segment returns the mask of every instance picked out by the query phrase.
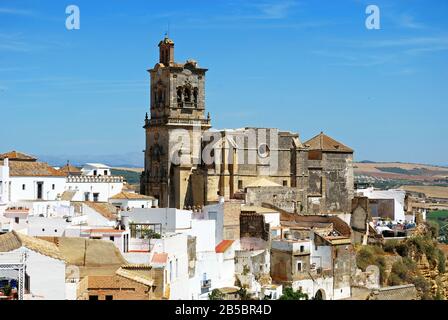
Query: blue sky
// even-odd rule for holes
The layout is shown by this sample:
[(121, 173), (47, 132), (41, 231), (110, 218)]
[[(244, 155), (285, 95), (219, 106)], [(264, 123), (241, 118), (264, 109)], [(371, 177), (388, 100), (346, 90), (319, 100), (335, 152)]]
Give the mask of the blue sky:
[[(238, 1), (185, 0), (181, 1), (117, 0), (64, 1), (0, 0), (0, 151), (16, 149), (33, 154), (70, 158), (75, 155), (98, 156), (123, 154), (139, 158), (144, 147), (143, 118), (149, 107), (149, 76), (145, 70), (154, 66), (158, 58), (157, 44), (169, 27), (171, 37), (176, 42), (176, 60), (197, 59), (200, 65), (208, 68), (205, 102), (215, 128), (234, 128), (246, 126), (275, 127), (298, 132), (303, 141), (322, 131), (355, 149), (356, 160), (396, 161), (441, 164), (448, 165), (447, 103), (448, 49), (448, 2), (439, 0), (363, 1), (359, 0), (321, 1), (288, 0)], [(381, 11), (381, 30), (367, 30), (365, 26), (367, 4), (377, 4)], [(72, 4), (79, 6), (81, 15), (81, 29), (69, 31), (65, 28), (66, 6)]]

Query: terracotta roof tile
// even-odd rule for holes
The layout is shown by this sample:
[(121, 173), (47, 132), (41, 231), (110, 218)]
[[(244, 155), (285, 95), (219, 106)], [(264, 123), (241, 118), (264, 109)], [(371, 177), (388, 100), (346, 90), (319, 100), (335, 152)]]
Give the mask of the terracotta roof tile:
[(223, 253), (231, 247), (231, 246), (234, 242), (234, 240), (222, 240), (215, 248), (216, 253)]
[(168, 256), (168, 254), (166, 253), (154, 253), (154, 254), (151, 261), (153, 263), (159, 264), (163, 264), (167, 262)]
[(2, 160), (6, 158), (7, 158), (12, 161), (17, 161), (15, 160), (22, 161), (35, 161), (38, 159), (32, 156), (16, 151), (11, 151), (6, 153), (0, 154), (0, 159)]
[[(10, 161), (9, 164), (10, 172), (10, 176), (35, 177), (43, 177), (47, 176), (54, 177), (63, 177), (66, 175), (58, 170), (57, 170), (46, 163), (29, 161)], [(0, 165), (3, 165), (4, 161), (0, 159)]]
[(321, 133), (312, 138), (304, 143), (305, 146), (309, 146), (309, 150), (315, 150), (333, 152), (349, 153), (353, 153), (352, 149), (337, 141), (321, 132)]
[(46, 256), (60, 260), (64, 260), (62, 256), (58, 247), (53, 243), (40, 239), (22, 234), (15, 231), (14, 231), (1, 235), (0, 236), (0, 252), (7, 252), (15, 250), (21, 248), (22, 246)]
[(144, 200), (155, 199), (154, 197), (143, 195), (137, 193), (129, 192), (120, 192), (109, 199), (118, 199), (137, 200)]

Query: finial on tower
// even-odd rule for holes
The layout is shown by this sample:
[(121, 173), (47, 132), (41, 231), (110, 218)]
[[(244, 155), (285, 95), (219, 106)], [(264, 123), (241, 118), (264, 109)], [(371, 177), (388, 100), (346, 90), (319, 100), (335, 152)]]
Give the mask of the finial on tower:
[(169, 38), (168, 36), (168, 32), (166, 32), (163, 40), (159, 42), (159, 62), (167, 66), (174, 63), (174, 41)]

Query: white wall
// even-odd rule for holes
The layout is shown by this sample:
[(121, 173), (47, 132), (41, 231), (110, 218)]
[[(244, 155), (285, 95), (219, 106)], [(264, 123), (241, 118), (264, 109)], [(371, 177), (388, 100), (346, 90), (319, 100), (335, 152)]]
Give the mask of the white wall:
[(221, 203), (220, 204), (208, 205), (203, 208), (203, 216), (205, 219), (214, 220), (216, 221), (215, 236), (215, 245), (219, 244), (224, 238), (224, 205), (225, 204)]
[(65, 186), (65, 190), (70, 191), (76, 191), (76, 193), (72, 199), (72, 201), (86, 201), (85, 194), (89, 193), (88, 201), (94, 201), (93, 193), (98, 193), (98, 202), (108, 202), (109, 199), (122, 191), (123, 185), (122, 180), (117, 177), (68, 177), (67, 182)]
[(185, 230), (191, 228), (192, 212), (188, 210), (181, 210), (173, 208), (133, 208), (129, 211), (123, 211), (120, 213), (122, 217), (128, 217), (125, 219), (129, 222), (140, 223), (158, 223), (162, 224), (162, 232), (173, 232)]
[(357, 193), (361, 193), (370, 199), (394, 199), (394, 211), (395, 221), (405, 221), (404, 204), (405, 199), (406, 191), (402, 190), (397, 190), (393, 189), (387, 190), (376, 190), (373, 188), (368, 188), (366, 189), (362, 189), (356, 190)]
[(26, 272), (30, 278), (30, 290), (35, 299), (56, 300), (64, 300), (66, 291), (65, 278), (65, 262), (60, 260), (49, 257), (28, 249), (28, 248), (23, 247), (11, 252), (26, 252), (27, 256), (26, 261)]
[(168, 257), (166, 265), (167, 275), (167, 283), (170, 287), (170, 300), (189, 299), (191, 298), (189, 290), (188, 259), (187, 245), (188, 235), (184, 234), (171, 234), (173, 235), (168, 235), (164, 238), (160, 239), (153, 239), (150, 243), (154, 243), (153, 252), (156, 253), (167, 253)]
[(113, 199), (109, 199), (109, 203), (113, 205), (118, 207), (119, 206), (121, 210), (125, 210), (128, 208), (152, 208), (153, 204), (153, 200), (149, 199), (146, 200), (142, 199)]
[(61, 237), (65, 235), (66, 228), (70, 226), (70, 223), (66, 222), (66, 220), (62, 218), (57, 218), (35, 217), (28, 217), (28, 225), (27, 230), (28, 228), (27, 234), (31, 236)]
[[(56, 200), (58, 196), (64, 192), (65, 182), (66, 177), (10, 177), (11, 185), (11, 191), (10, 198), (11, 202), (15, 202), (25, 200), (38, 200), (37, 195), (37, 182), (43, 182), (42, 189), (42, 200)], [(23, 190), (23, 185), (25, 186), (25, 190)]]

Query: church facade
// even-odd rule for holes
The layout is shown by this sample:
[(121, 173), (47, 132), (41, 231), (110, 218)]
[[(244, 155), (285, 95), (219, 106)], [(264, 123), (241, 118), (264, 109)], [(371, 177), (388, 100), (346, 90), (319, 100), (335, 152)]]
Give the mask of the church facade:
[(188, 60), (184, 63), (176, 63), (174, 59), (174, 42), (166, 36), (159, 44), (159, 61), (150, 71), (150, 116), (146, 115), (144, 127), (146, 134), (145, 169), (141, 176), (141, 193), (158, 198), (160, 207), (194, 208), (224, 200), (240, 199), (251, 205), (273, 205), (281, 208), (288, 202), (296, 213), (311, 214), (350, 213), (353, 195), (353, 150), (323, 133), (319, 134), (302, 144), (297, 133), (279, 130), (274, 128), (246, 128), (227, 130), (212, 130), (210, 114), (206, 113), (205, 98), (205, 76), (208, 69), (200, 68), (196, 61)]

